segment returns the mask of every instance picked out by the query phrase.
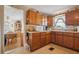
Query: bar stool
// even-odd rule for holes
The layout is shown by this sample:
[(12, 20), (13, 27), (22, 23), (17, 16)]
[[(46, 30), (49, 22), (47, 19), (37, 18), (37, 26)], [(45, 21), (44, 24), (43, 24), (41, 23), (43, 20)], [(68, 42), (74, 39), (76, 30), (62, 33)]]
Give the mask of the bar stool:
[(7, 39), (6, 43), (7, 49), (10, 49), (15, 47), (15, 43), (16, 39), (15, 41), (16, 34), (12, 33), (7, 33), (6, 36), (6, 41)]

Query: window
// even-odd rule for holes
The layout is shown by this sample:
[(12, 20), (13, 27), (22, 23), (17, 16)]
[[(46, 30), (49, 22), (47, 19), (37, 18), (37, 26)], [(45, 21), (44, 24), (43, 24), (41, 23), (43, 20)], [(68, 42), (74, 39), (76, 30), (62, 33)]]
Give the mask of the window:
[(59, 15), (54, 17), (54, 27), (58, 29), (62, 29), (66, 27), (65, 24), (65, 15), (63, 14), (64, 15)]

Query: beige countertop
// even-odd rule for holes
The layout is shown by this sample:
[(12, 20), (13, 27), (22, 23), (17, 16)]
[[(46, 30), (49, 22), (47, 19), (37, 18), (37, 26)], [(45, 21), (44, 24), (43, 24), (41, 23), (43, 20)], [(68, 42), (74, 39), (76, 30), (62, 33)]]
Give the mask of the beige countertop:
[(79, 33), (79, 32), (75, 31), (70, 31), (58, 30), (53, 30), (51, 31), (62, 32), (74, 33)]
[(26, 31), (29, 33), (33, 33), (44, 32), (52, 32), (50, 31)]
[(53, 32), (51, 31), (58, 32), (63, 32), (74, 33), (79, 33), (79, 32), (75, 31), (70, 31), (58, 30), (52, 30), (50, 31), (26, 31), (29, 33), (33, 33), (44, 32)]

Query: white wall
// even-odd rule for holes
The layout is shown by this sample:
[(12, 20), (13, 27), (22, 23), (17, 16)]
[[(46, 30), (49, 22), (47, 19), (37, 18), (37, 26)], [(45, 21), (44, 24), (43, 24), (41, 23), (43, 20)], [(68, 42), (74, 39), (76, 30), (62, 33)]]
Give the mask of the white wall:
[[(14, 8), (9, 6), (4, 6), (4, 33), (6, 33), (10, 31), (14, 32), (14, 23), (18, 20), (20, 20), (22, 22), (22, 26), (23, 24), (23, 11), (19, 9)], [(23, 26), (22, 27), (22, 33), (23, 31)]]

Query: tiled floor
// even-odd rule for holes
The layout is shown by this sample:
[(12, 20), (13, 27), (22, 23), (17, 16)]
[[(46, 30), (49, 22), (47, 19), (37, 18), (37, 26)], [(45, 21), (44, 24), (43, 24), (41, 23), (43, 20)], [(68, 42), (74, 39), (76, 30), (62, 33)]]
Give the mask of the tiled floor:
[[(54, 44), (48, 44), (48, 45), (37, 50), (33, 52), (31, 52), (27, 50), (26, 50), (23, 48), (19, 48), (12, 52), (9, 53), (14, 54), (79, 54), (79, 52), (75, 51), (74, 51), (70, 49), (65, 48)], [(55, 49), (51, 51), (50, 52), (49, 48), (52, 47)]]

